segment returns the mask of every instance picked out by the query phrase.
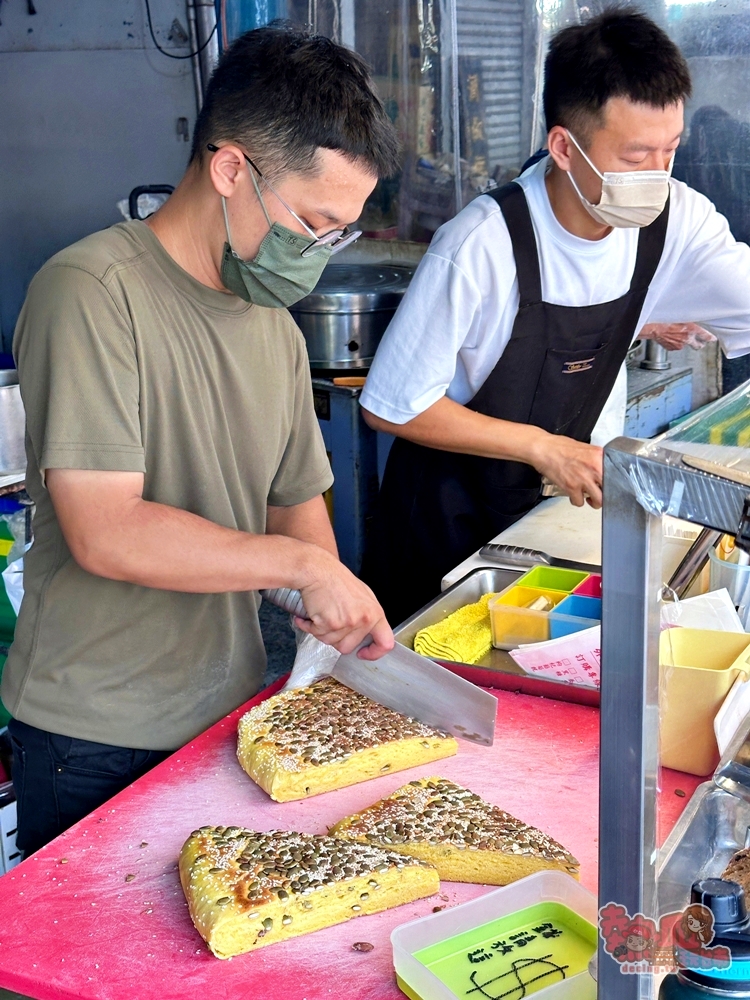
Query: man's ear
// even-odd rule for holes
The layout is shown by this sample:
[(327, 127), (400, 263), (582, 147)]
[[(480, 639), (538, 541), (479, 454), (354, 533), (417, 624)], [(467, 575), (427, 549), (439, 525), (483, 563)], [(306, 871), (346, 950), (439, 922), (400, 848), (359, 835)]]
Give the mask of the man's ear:
[(211, 181), (217, 193), (226, 198), (231, 197), (247, 180), (246, 162), (242, 151), (232, 143), (219, 147), (218, 152), (212, 153), (208, 168)]
[(571, 170), (571, 152), (573, 145), (569, 137), (566, 129), (562, 126), (556, 125), (549, 131), (547, 141), (547, 147), (551, 157), (559, 168), (564, 171)]

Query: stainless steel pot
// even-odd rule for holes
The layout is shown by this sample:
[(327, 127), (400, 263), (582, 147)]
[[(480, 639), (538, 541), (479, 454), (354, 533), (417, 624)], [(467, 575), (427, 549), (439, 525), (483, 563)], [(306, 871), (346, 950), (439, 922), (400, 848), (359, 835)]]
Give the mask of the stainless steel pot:
[(0, 475), (24, 470), (26, 466), (25, 439), (25, 412), (21, 398), (17, 372), (13, 370), (0, 370)]
[(328, 264), (314, 291), (292, 307), (290, 312), (302, 331), (306, 341), (311, 367), (319, 369), (345, 369), (369, 367), (379, 342), (407, 288), (414, 269), (409, 266), (364, 264)]

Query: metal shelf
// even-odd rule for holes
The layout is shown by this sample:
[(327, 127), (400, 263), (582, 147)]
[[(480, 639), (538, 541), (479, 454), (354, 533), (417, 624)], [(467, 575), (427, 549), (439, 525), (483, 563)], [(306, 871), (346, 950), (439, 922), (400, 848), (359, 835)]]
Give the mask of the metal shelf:
[[(599, 866), (599, 906), (612, 902), (623, 905), (632, 916), (638, 912), (657, 919), (659, 912), (656, 833), (658, 768), (659, 686), (659, 627), (660, 621), (662, 516), (666, 514), (735, 535), (749, 488), (683, 465), (678, 442), (671, 440), (669, 449), (633, 439), (617, 438), (606, 448), (604, 457), (602, 686), (601, 691)], [(625, 975), (599, 942), (598, 962), (598, 1000), (645, 1000), (654, 996), (653, 975)]]

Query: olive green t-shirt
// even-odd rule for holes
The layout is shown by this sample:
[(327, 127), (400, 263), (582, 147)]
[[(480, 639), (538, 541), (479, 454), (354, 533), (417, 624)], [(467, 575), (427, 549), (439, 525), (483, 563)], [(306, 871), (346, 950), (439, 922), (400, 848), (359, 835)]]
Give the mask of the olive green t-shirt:
[[(304, 339), (286, 311), (262, 308), (203, 285), (178, 266), (144, 222), (128, 222), (90, 236), (53, 257), (33, 279), (17, 327), (14, 346), (27, 418), (27, 488), (35, 503), (34, 542), (25, 559), (25, 594), (0, 693), (8, 710), (21, 721), (63, 735), (133, 748), (176, 749), (258, 691), (266, 666), (255, 593), (190, 594), (143, 587), (91, 575), (77, 566), (65, 542), (42, 473), (50, 468), (144, 472), (144, 499), (188, 510), (217, 524), (257, 534), (266, 531), (266, 505), (291, 507), (327, 490), (333, 479), (315, 415)], [(198, 542), (185, 538), (197, 566), (208, 556)]]

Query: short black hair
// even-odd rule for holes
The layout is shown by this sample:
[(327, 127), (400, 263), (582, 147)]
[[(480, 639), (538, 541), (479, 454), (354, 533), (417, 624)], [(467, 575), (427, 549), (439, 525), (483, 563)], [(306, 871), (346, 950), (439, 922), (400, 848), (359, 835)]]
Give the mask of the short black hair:
[(603, 107), (612, 97), (625, 97), (634, 102), (663, 108), (691, 97), (692, 87), (688, 66), (680, 50), (662, 29), (642, 13), (615, 7), (606, 10), (586, 23), (565, 28), (552, 38), (546, 59), (543, 101), (547, 130), (559, 124), (570, 129), (579, 141), (588, 143), (592, 131), (603, 123)]
[(316, 170), (315, 153), (320, 147), (339, 151), (380, 177), (392, 176), (399, 167), (399, 146), (396, 132), (372, 86), (368, 66), (360, 56), (327, 38), (313, 34), (283, 21), (241, 34), (225, 52), (211, 78), (194, 131), (191, 161), (201, 161), (208, 143), (237, 142), (245, 147), (259, 167), (273, 177), (288, 172), (307, 172)]

